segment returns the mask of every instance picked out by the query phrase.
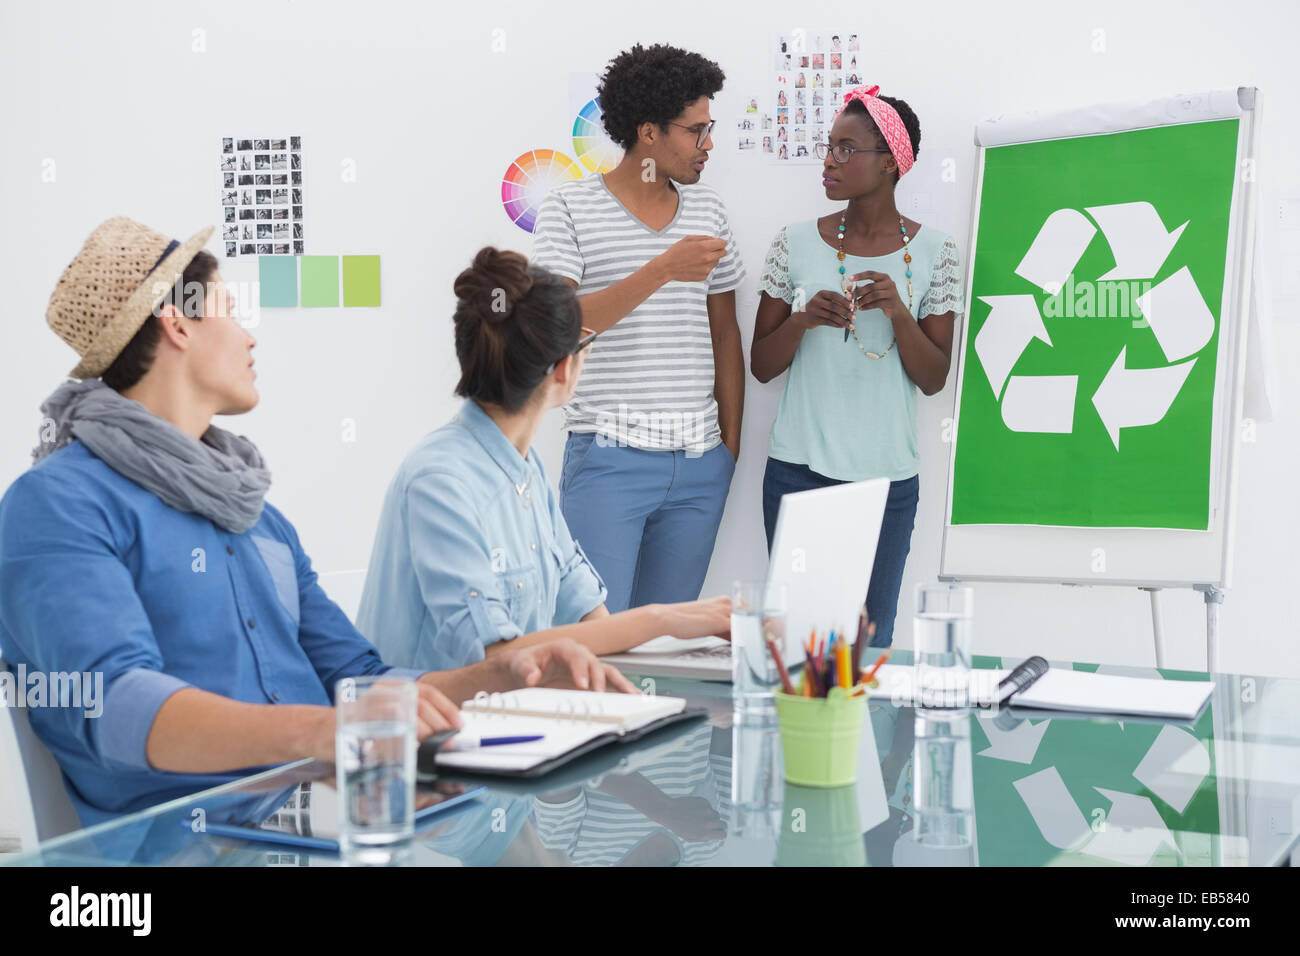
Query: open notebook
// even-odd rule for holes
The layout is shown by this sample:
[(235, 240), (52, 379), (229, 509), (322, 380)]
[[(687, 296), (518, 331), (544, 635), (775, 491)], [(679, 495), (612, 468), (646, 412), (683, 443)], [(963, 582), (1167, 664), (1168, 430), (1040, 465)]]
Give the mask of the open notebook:
[[(1011, 698), (1010, 705), (1019, 708), (1116, 716), (1147, 717), (1188, 721), (1195, 720), (1211, 695), (1213, 684), (1210, 680), (1169, 680), (1090, 673), (1058, 667), (1053, 667), (1037, 681)], [(878, 673), (879, 687), (873, 695), (909, 704), (915, 700), (913, 667), (904, 665), (883, 665)], [(1011, 671), (1001, 669), (977, 669), (970, 672), (971, 703), (976, 706), (991, 705), (997, 682)]]
[[(487, 737), (544, 735), (540, 741), (489, 747), (471, 751), (438, 751), (433, 759), (436, 768), (496, 775), (537, 776), (588, 752), (613, 743), (633, 740), (669, 724), (703, 715), (703, 708), (688, 708), (682, 698), (537, 688), (528, 688), (481, 697), (462, 703), (463, 734)], [(421, 770), (427, 770), (427, 751), (421, 750)]]

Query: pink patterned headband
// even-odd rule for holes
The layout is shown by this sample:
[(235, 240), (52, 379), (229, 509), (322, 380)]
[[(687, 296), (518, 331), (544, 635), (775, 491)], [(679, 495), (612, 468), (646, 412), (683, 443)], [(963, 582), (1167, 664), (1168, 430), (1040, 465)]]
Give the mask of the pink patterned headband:
[(844, 96), (845, 107), (853, 100), (860, 100), (884, 137), (889, 148), (896, 161), (900, 177), (908, 172), (914, 163), (914, 158), (909, 134), (897, 111), (888, 103), (880, 99), (877, 95), (879, 85), (856, 87)]

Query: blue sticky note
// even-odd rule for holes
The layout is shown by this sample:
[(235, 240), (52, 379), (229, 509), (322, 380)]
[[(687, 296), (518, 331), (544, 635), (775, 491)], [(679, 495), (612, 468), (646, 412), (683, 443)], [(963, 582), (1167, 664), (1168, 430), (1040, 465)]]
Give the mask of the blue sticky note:
[(296, 307), (298, 303), (297, 256), (259, 256), (259, 302), (261, 307)]

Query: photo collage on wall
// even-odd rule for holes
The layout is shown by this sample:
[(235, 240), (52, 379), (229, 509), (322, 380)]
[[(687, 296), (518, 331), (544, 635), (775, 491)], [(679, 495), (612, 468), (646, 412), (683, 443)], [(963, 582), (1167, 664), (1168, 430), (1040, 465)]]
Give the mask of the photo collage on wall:
[(758, 134), (761, 151), (778, 163), (819, 163), (815, 149), (816, 144), (828, 141), (830, 128), (843, 103), (844, 94), (863, 82), (861, 36), (857, 32), (828, 30), (783, 33), (775, 38), (773, 52), (772, 115), (763, 114)]
[(222, 211), (222, 239), (226, 257), (274, 255), (299, 255), (304, 254), (302, 156), (300, 135), (278, 138), (222, 138), (219, 170)]
[(759, 106), (757, 97), (750, 97), (745, 100), (744, 113), (737, 122), (737, 150), (742, 151), (756, 150), (757, 138), (760, 123), (767, 123), (770, 127), (770, 116), (764, 113), (760, 119), (758, 113)]

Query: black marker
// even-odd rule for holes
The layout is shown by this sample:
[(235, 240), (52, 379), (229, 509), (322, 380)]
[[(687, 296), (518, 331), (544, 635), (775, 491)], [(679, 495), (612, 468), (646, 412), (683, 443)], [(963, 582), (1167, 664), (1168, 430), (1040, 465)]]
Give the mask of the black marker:
[(1040, 656), (1032, 656), (1023, 662), (998, 683), (998, 701), (1000, 706), (1005, 704), (1016, 694), (1026, 689), (1049, 671), (1049, 663)]

